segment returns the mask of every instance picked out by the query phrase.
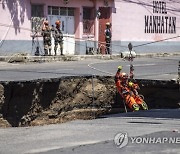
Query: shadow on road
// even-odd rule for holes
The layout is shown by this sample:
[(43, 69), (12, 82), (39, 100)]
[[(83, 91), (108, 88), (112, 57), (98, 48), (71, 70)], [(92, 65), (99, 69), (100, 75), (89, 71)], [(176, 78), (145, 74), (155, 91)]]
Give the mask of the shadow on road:
[(105, 116), (108, 117), (144, 117), (159, 118), (165, 118), (180, 119), (180, 109), (151, 109), (153, 110), (144, 111), (130, 112), (126, 113), (122, 113)]

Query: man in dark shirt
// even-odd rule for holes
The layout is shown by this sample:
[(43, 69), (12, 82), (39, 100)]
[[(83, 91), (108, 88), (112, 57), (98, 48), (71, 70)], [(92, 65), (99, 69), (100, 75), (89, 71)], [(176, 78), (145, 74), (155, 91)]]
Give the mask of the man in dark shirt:
[(111, 27), (111, 23), (107, 22), (109, 23), (106, 23), (106, 28), (104, 33), (105, 35), (106, 49), (106, 54), (110, 54), (110, 52), (111, 40), (112, 34), (110, 28)]

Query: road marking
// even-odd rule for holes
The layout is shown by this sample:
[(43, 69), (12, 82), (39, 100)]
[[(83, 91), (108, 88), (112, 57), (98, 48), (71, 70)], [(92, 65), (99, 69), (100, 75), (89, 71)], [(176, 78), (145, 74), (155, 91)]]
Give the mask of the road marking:
[[(106, 73), (104, 74), (115, 75), (109, 72), (98, 69), (90, 65), (105, 63), (104, 62), (106, 61), (103, 62), (97, 62), (88, 64), (88, 68), (89, 66), (90, 68), (95, 70), (99, 72)], [(153, 63), (149, 64), (134, 64), (133, 66), (137, 67), (146, 66), (153, 66), (157, 64), (151, 64)], [(131, 65), (125, 65), (129, 67)]]

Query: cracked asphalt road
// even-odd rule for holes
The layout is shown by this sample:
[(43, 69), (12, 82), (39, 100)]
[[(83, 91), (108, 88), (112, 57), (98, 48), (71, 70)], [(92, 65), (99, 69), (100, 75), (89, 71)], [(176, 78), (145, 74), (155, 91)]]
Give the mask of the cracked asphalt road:
[[(98, 154), (102, 153), (106, 154), (113, 153), (111, 154), (126, 153), (152, 153), (156, 154), (165, 153), (167, 154), (172, 153), (179, 153), (180, 149), (180, 135), (179, 131), (180, 125), (180, 118), (179, 109), (163, 109), (159, 110), (158, 109), (154, 110), (133, 112), (110, 115), (104, 116), (100, 118), (92, 120), (78, 120), (62, 124), (50, 125), (46, 126), (30, 127), (22, 127), (14, 128), (0, 129), (0, 153), (5, 154), (16, 154), (29, 153), (33, 154), (37, 153), (50, 154), (55, 154), (59, 153), (66, 154), (74, 153), (83, 154)], [(139, 143), (133, 143), (130, 139), (126, 146), (122, 148), (117, 148), (113, 141), (116, 134), (120, 133), (122, 132), (126, 132), (129, 138), (138, 136), (143, 137), (155, 137), (159, 138), (168, 137), (176, 137), (178, 142), (174, 143), (152, 143), (147, 144)]]
[[(0, 62), (0, 81), (9, 81), (30, 80), (48, 78), (58, 78), (64, 76), (72, 76), (93, 75), (98, 75), (102, 76), (106, 75), (113, 76), (116, 72), (117, 66), (122, 65), (123, 67), (123, 71), (129, 73), (129, 62), (121, 59), (117, 60), (111, 60), (89, 59), (84, 59), (86, 60), (64, 62), (64, 61), (53, 62), (39, 63), (24, 63), (26, 64), (18, 63), (12, 63)], [(138, 58), (134, 59), (133, 64), (135, 69), (134, 74), (135, 72), (135, 78), (140, 79), (149, 79), (166, 80), (177, 79), (178, 75), (178, 63), (180, 59), (180, 56), (173, 56), (171, 57), (146, 58)]]
[[(128, 143), (128, 145), (120, 149), (116, 147), (113, 140), (116, 134), (123, 132), (128, 133), (128, 137), (147, 136), (161, 137), (159, 138), (168, 137), (175, 137), (179, 139), (180, 117), (180, 109), (163, 109), (161, 110), (154, 110), (126, 113), (104, 116), (98, 119), (84, 121), (82, 120), (78, 120), (62, 124), (33, 127), (5, 128), (7, 129), (0, 128), (0, 153), (5, 154), (18, 154), (33, 153), (54, 154), (58, 153), (68, 154), (72, 153), (85, 154), (106, 154), (113, 153), (111, 154), (122, 153), (152, 153), (159, 154), (180, 153), (180, 149), (179, 142), (175, 144), (138, 144)], [(114, 75), (118, 65), (123, 65), (123, 71), (129, 72), (129, 62), (121, 60), (101, 60), (93, 59), (91, 60), (87, 60), (68, 62), (35, 63), (19, 64), (13, 64), (2, 62), (0, 62), (0, 81), (9, 81), (30, 80), (48, 78), (58, 78), (63, 76), (96, 75)], [(178, 64), (180, 57), (145, 58), (136, 58), (133, 63), (135, 67), (135, 78), (146, 79), (169, 80), (177, 78), (178, 70)]]

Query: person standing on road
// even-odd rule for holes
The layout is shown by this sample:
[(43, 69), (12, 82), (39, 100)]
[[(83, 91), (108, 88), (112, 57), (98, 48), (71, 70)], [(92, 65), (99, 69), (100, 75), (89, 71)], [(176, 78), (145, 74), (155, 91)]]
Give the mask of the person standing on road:
[(63, 54), (63, 35), (61, 30), (60, 29), (60, 25), (61, 23), (58, 19), (55, 23), (56, 27), (54, 29), (54, 35), (53, 33), (54, 37), (53, 35), (55, 41), (55, 45), (54, 50), (56, 56), (57, 54), (58, 43), (60, 46), (60, 51), (62, 56)]
[(110, 53), (111, 39), (112, 35), (110, 27), (111, 27), (111, 23), (107, 22), (106, 24), (106, 28), (104, 33), (105, 37), (106, 47), (106, 54), (110, 54)]
[(41, 33), (43, 37), (44, 49), (44, 55), (47, 56), (48, 55), (48, 51), (49, 51), (49, 55), (51, 55), (51, 27), (50, 29), (49, 24), (47, 20), (46, 19), (43, 23), (42, 32), (43, 33)]

